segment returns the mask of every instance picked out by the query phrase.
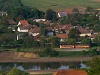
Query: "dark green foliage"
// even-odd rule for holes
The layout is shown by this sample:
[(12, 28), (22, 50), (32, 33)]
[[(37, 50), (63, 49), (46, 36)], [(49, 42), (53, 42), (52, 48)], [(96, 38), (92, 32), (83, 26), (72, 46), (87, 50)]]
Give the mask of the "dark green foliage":
[(24, 5), (21, 3), (21, 0), (0, 0), (0, 10), (5, 11), (9, 10), (10, 9), (16, 7), (20, 7)]
[(31, 75), (28, 73), (24, 73), (26, 72), (22, 71), (15, 67), (14, 66), (8, 74), (9, 75)]
[(45, 48), (46, 49), (42, 52), (44, 52), (44, 55), (51, 57), (55, 57), (58, 56), (58, 52), (49, 47)]
[(71, 11), (75, 14), (78, 14), (79, 12), (80, 11), (76, 8), (75, 8)]
[(74, 45), (76, 42), (77, 41), (73, 38), (68, 38), (67, 44), (70, 45)]
[(28, 37), (28, 36), (24, 38), (23, 41), (22, 46), (25, 48), (29, 48), (34, 46), (34, 39), (32, 37)]
[(100, 25), (98, 24), (99, 25), (94, 25), (93, 29), (95, 30), (93, 31), (100, 32)]
[(58, 22), (61, 24), (68, 24), (69, 22), (68, 17), (64, 16), (66, 17), (63, 17), (59, 18)]
[(81, 44), (87, 44), (91, 45), (92, 42), (91, 39), (87, 38), (83, 38), (85, 39), (82, 39)]
[(99, 55), (100, 53), (100, 51), (97, 51), (97, 48), (90, 48), (89, 51), (89, 55), (94, 56), (95, 55)]
[(50, 20), (54, 22), (54, 20), (55, 22), (57, 18), (56, 13), (56, 12), (51, 9), (47, 9), (49, 10), (46, 10), (46, 20)]
[(80, 32), (77, 28), (73, 28), (69, 30), (68, 35), (69, 38), (73, 38), (77, 39), (79, 36)]
[(42, 23), (38, 26), (40, 26), (40, 35), (43, 36), (47, 36), (47, 30), (44, 24)]
[(90, 13), (93, 12), (94, 8), (93, 10), (93, 7), (88, 6), (85, 11)]
[(100, 35), (97, 35), (94, 40), (94, 44), (95, 42), (99, 47), (100, 45)]
[(44, 16), (44, 12), (37, 10), (39, 9), (33, 8), (29, 8), (24, 6), (22, 7), (18, 7), (9, 9), (8, 14), (10, 17), (18, 22), (20, 20), (30, 18), (43, 18)]
[(0, 37), (0, 46), (7, 48), (13, 48), (15, 46), (16, 36), (15, 34), (9, 34), (5, 33), (7, 34), (2, 34)]
[(99, 75), (100, 73), (100, 58), (98, 57), (96, 57), (91, 60), (93, 61), (90, 61), (88, 65), (89, 65), (90, 69), (89, 71), (89, 75)]
[(52, 47), (59, 47), (59, 42), (60, 44), (59, 40), (60, 39), (55, 36), (52, 36), (48, 38), (48, 40), (51, 44)]

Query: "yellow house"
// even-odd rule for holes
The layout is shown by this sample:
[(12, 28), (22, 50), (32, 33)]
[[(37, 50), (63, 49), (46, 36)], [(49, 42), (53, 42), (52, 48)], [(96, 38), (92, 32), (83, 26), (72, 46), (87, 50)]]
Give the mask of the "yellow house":
[(89, 33), (82, 33), (81, 32), (80, 37), (90, 36), (89, 37), (93, 34)]

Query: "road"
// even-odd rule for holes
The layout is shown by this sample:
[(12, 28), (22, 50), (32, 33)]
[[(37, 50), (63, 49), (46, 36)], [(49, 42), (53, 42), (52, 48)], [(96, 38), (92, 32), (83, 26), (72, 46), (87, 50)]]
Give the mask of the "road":
[(65, 49), (55, 48), (56, 51), (84, 51), (82, 50), (87, 51), (90, 49), (82, 48), (77, 48), (67, 49), (69, 48)]

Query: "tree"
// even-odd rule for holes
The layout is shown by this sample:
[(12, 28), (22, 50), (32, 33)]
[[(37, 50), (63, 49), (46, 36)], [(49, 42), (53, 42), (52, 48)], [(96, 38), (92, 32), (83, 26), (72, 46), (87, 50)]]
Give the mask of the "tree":
[(23, 40), (22, 46), (25, 48), (35, 47), (34, 46), (34, 39), (32, 37), (26, 36), (28, 37), (24, 37)]
[(75, 8), (71, 11), (75, 14), (78, 14), (79, 12), (80, 11), (76, 8)]
[(52, 36), (50, 37), (49, 37), (48, 41), (50, 42), (52, 47), (58, 47), (59, 45), (59, 40), (56, 36)]
[(71, 45), (75, 45), (76, 41), (76, 40), (72, 38), (68, 38), (67, 44)]
[(14, 66), (8, 74), (9, 75), (30, 75), (30, 74), (20, 70), (17, 68), (15, 67)]
[(89, 65), (90, 70), (89, 71), (89, 75), (99, 75), (100, 73), (100, 58), (98, 57), (93, 58), (91, 61), (90, 61), (88, 65)]
[(40, 26), (40, 35), (45, 36), (47, 35), (47, 30), (45, 26), (43, 26), (45, 25), (41, 23)]
[(93, 11), (93, 7), (88, 6), (85, 11), (89, 13), (92, 13)]
[(5, 15), (3, 16), (2, 17), (0, 21), (0, 25), (8, 27), (9, 25), (8, 21), (6, 20), (10, 18), (9, 17)]
[(20, 1), (22, 0), (0, 0), (0, 11), (7, 11), (12, 8), (19, 7), (23, 6), (22, 2)]
[(46, 47), (44, 51), (45, 55), (52, 57), (58, 56), (58, 52), (49, 47)]
[(100, 25), (98, 24), (99, 25), (94, 25), (93, 28), (95, 32), (100, 32)]
[(59, 18), (58, 22), (61, 24), (68, 24), (69, 22), (69, 21), (68, 17), (64, 16), (64, 17)]
[(51, 9), (47, 9), (49, 10), (46, 10), (46, 20), (56, 21), (57, 18), (56, 13), (56, 12)]
[(5, 33), (7, 34), (2, 34), (0, 37), (0, 42), (1, 46), (6, 47), (6, 48), (9, 47), (13, 47), (14, 45), (15, 40), (16, 42), (16, 35), (15, 34), (11, 34)]
[(100, 45), (100, 34), (98, 35), (97, 35), (93, 41), (95, 42), (93, 43), (96, 43), (99, 47)]
[(69, 38), (73, 38), (77, 39), (79, 36), (80, 32), (77, 28), (73, 28), (69, 30), (68, 35)]
[(91, 45), (92, 42), (90, 38), (89, 40), (88, 36), (87, 38), (82, 39), (81, 44), (87, 44)]
[(46, 41), (45, 37), (40, 36), (39, 40), (40, 40), (41, 47), (45, 48), (43, 47), (45, 47), (45, 43)]

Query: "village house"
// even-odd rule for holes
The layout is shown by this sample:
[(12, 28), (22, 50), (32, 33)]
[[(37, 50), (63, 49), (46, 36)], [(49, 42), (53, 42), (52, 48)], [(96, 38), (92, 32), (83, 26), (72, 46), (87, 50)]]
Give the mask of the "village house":
[(91, 41), (94, 42), (92, 41), (96, 38), (95, 37), (99, 35), (99, 33), (93, 33), (90, 37)]
[(68, 38), (68, 34), (56, 34), (56, 38), (57, 36), (60, 40), (60, 42), (66, 42)]
[(61, 29), (62, 30), (67, 34), (70, 29), (74, 27), (73, 25), (69, 24), (62, 26)]
[(80, 37), (90, 36), (89, 37), (93, 34), (93, 31), (89, 29), (84, 28), (80, 26), (78, 26), (78, 28), (81, 34), (80, 33)]
[(7, 15), (8, 15), (7, 12), (0, 12), (0, 16)]
[(47, 20), (45, 19), (35, 19), (32, 21), (39, 22), (45, 22)]
[(36, 36), (40, 34), (40, 28), (35, 25), (33, 25), (33, 27), (29, 30), (28, 34), (29, 32), (29, 35), (31, 35), (35, 37)]
[(20, 25), (24, 25), (25, 26), (29, 25), (28, 21), (26, 20), (20, 20), (18, 24), (18, 27)]
[(20, 32), (28, 32), (28, 31), (31, 27), (31, 25), (29, 24), (27, 20), (20, 20), (17, 26), (18, 26), (18, 27), (17, 31)]
[(20, 32), (28, 32), (28, 31), (30, 27), (31, 26), (18, 26), (18, 27), (17, 31)]
[(58, 12), (58, 17), (68, 17), (66, 12), (65, 11), (62, 11)]
[(51, 75), (89, 75), (83, 70), (62, 70), (58, 71)]
[(51, 27), (47, 27), (47, 36), (53, 36), (54, 35), (54, 31)]

